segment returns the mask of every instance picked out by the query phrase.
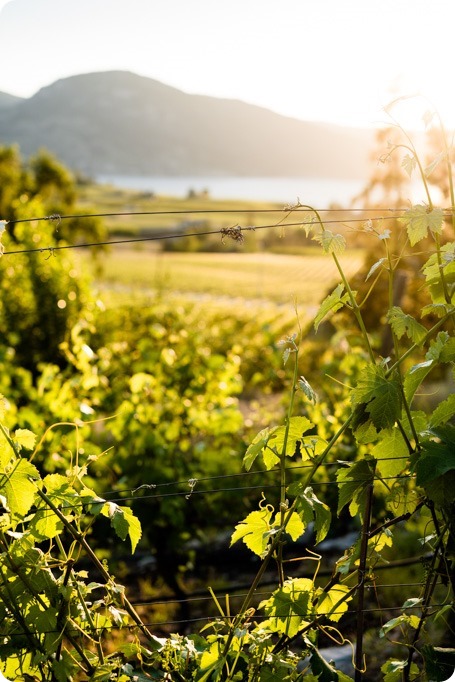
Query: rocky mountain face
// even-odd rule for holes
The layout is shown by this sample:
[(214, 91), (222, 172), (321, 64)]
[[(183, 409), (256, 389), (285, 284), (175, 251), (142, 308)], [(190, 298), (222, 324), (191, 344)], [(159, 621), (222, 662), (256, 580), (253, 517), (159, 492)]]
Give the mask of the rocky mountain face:
[(80, 75), (62, 79), (40, 90), (27, 100), (0, 93), (0, 144), (18, 143), (24, 156), (29, 156), (40, 148), (47, 148), (73, 169), (95, 176), (99, 174), (182, 176), (297, 176), (343, 178), (362, 178), (367, 173), (368, 157), (373, 138), (372, 132), (292, 119), (240, 101), (188, 94), (157, 81), (128, 72), (115, 71)]

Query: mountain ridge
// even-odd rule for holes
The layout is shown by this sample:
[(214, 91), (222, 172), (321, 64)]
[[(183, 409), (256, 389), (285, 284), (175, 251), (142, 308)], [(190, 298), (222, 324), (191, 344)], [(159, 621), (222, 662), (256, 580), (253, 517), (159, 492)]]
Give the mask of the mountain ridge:
[(367, 171), (369, 154), (373, 140), (373, 131), (351, 129), (326, 123), (300, 121), (242, 101), (189, 94), (158, 81), (126, 71), (109, 71), (72, 76), (61, 79), (41, 89), (27, 100), (0, 92), (0, 144), (17, 143), (27, 157), (41, 148), (47, 148), (72, 169), (95, 176), (100, 174), (182, 176), (286, 176), (347, 178), (362, 178)]

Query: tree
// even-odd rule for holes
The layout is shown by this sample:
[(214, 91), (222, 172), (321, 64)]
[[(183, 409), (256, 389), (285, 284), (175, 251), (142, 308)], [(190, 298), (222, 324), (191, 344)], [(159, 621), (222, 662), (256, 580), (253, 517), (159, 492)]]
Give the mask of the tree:
[[(0, 261), (0, 285), (2, 289), (0, 304), (0, 321), (3, 332), (2, 344), (14, 350), (15, 363), (35, 373), (40, 362), (64, 364), (65, 358), (59, 347), (89, 300), (88, 284), (80, 276), (68, 251), (56, 253), (53, 249), (75, 239), (76, 234), (91, 228), (91, 238), (102, 235), (102, 223), (73, 220), (61, 224), (57, 212), (75, 211), (76, 188), (75, 181), (70, 172), (46, 151), (41, 151), (27, 164), (22, 161), (18, 147), (0, 147), (0, 219), (7, 221), (2, 245), (5, 252)], [(19, 251), (12, 260), (8, 256), (8, 251)], [(38, 222), (32, 218), (42, 218)]]

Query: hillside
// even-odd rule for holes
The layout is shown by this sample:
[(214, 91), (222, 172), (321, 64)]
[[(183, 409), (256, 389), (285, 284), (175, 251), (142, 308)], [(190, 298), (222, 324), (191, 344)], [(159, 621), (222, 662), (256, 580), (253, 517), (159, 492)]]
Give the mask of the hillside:
[(18, 143), (26, 156), (45, 146), (72, 168), (93, 175), (104, 173), (172, 176), (183, 175), (298, 176), (342, 178), (364, 177), (373, 133), (325, 124), (306, 122), (282, 116), (265, 109), (238, 101), (188, 94), (154, 80), (123, 71), (79, 75), (62, 79), (40, 90), (32, 97), (2, 107), (0, 98), (0, 142), (4, 144)]
[(0, 109), (3, 108), (11, 106), (17, 104), (22, 101), (22, 98), (13, 95), (0, 91)]

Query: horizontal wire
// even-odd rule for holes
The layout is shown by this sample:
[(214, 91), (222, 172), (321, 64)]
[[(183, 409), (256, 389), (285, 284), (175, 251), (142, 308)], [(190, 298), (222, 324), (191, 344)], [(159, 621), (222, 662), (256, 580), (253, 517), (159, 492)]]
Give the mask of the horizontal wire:
[[(185, 479), (181, 479), (174, 481), (157, 483), (143, 484), (137, 487), (133, 487), (117, 489), (101, 492), (102, 496), (115, 495), (131, 492), (133, 494), (142, 489), (155, 489), (163, 487), (178, 486), (182, 485), (191, 486), (204, 482), (210, 481), (223, 480), (233, 478), (245, 478), (251, 476), (259, 476), (275, 474), (276, 475), (280, 473), (280, 468), (273, 468), (271, 469), (250, 471), (210, 476), (206, 477), (192, 477)], [(315, 463), (309, 463), (295, 466), (286, 467), (286, 473), (292, 473), (306, 469), (312, 469)], [(375, 462), (402, 460), (402, 456), (391, 457), (375, 458)], [(340, 466), (340, 461), (333, 462), (323, 462), (318, 465), (321, 467), (329, 467)], [(381, 480), (382, 477), (375, 476), (375, 480)], [(249, 489), (246, 485), (243, 489)]]
[[(116, 493), (116, 491), (109, 491), (106, 493), (100, 493), (100, 499), (95, 499), (77, 503), (73, 505), (65, 504), (65, 509), (73, 509), (78, 508), (92, 504), (96, 504), (102, 501), (118, 503), (128, 501), (136, 501), (174, 497), (185, 497), (188, 499), (193, 496), (217, 493), (236, 492), (240, 491), (245, 492), (252, 490), (260, 490), (277, 489), (281, 487), (279, 483), (273, 484), (216, 488), (197, 490), (187, 481), (184, 483), (190, 487), (186, 490), (165, 493), (157, 492), (154, 494), (138, 496), (134, 494), (120, 497), (108, 498), (101, 497)], [(336, 480), (312, 481), (311, 487), (316, 487), (331, 485), (342, 485), (345, 483), (354, 483), (365, 484), (365, 479), (348, 479), (345, 481), (340, 482)], [(402, 475), (379, 477), (374, 477), (372, 481), (384, 481), (410, 479), (414, 478), (414, 474), (402, 474)], [(132, 490), (133, 492), (142, 488), (154, 488), (156, 484), (144, 484)], [(171, 483), (162, 485), (173, 485)]]
[[(392, 212), (398, 211), (402, 212), (409, 209), (405, 207), (401, 208), (396, 207), (358, 208), (352, 208), (318, 209), (308, 206), (296, 204), (295, 206), (290, 205), (279, 208), (261, 209), (230, 208), (226, 209), (193, 209), (142, 211), (111, 212), (71, 214), (64, 215), (56, 214), (46, 216), (18, 219), (6, 220), (6, 224), (15, 224), (19, 223), (43, 221), (58, 222), (62, 220), (71, 219), (102, 217), (129, 217), (151, 215), (184, 215), (207, 214), (236, 214), (277, 213), (281, 212), (288, 213), (299, 212), (308, 213), (348, 213), (377, 211)], [(451, 216), (449, 209), (445, 209), (448, 213), (447, 217)]]
[[(161, 241), (169, 239), (177, 239), (202, 236), (209, 236), (219, 234), (227, 237), (231, 236), (225, 232), (226, 228), (188, 233), (182, 233), (158, 235), (143, 237), (93, 242), (88, 242), (77, 244), (69, 244), (23, 249), (4, 251), (3, 256), (30, 253), (44, 253), (48, 251), (52, 253), (56, 251), (86, 248), (90, 248), (98, 246), (105, 246), (146, 242)], [(308, 224), (313, 225), (315, 221), (300, 221), (288, 223), (275, 223), (267, 225), (245, 226), (247, 227), (235, 226), (240, 232), (277, 228), (283, 229), (287, 227), (296, 227)], [(326, 224), (343, 222), (338, 219), (333, 221), (325, 221)], [(364, 220), (353, 220), (348, 222), (364, 222)]]
[[(202, 622), (231, 621), (233, 616), (202, 616), (197, 618), (150, 622), (144, 622), (140, 624), (112, 624), (97, 628), (89, 628), (85, 631), (77, 630), (79, 634), (86, 635), (101, 634), (105, 631), (138, 629), (142, 626), (148, 628), (179, 625), (187, 625), (193, 623)], [(401, 607), (377, 607), (358, 610), (354, 609), (327, 611), (328, 613), (308, 614), (308, 616), (318, 617), (339, 615), (342, 616), (354, 614), (383, 613), (407, 610), (420, 609), (421, 605), (413, 605), (405, 608)], [(23, 637), (30, 634), (38, 638), (43, 635), (54, 634), (61, 634), (63, 630), (49, 630), (37, 632), (37, 631), (30, 630), (26, 632), (0, 633), (0, 637), (6, 639), (11, 639), (15, 637)], [(249, 620), (255, 621), (268, 620), (271, 616), (264, 614), (265, 615), (255, 613), (251, 618), (245, 617), (245, 622)], [(284, 616), (276, 616), (281, 620), (290, 620), (293, 618), (302, 618), (301, 614), (293, 614)], [(443, 607), (447, 603), (439, 603), (429, 605), (433, 609)]]
[[(154, 495), (129, 496), (111, 499), (109, 501), (114, 502), (118, 499), (120, 501), (141, 500), (185, 496), (190, 497), (194, 495), (199, 495), (223, 492), (229, 492), (255, 490), (274, 489), (280, 488), (280, 484), (267, 484), (269, 485), (244, 486), (225, 488), (214, 488), (205, 490), (176, 491), (168, 493), (161, 493), (159, 492)], [(374, 481), (395, 480), (410, 479), (414, 476), (412, 474), (373, 478)], [(318, 487), (328, 485), (340, 485), (339, 481), (328, 481), (318, 482), (312, 480), (311, 487)], [(349, 479), (340, 483), (342, 485), (345, 483), (365, 483), (365, 479)]]

